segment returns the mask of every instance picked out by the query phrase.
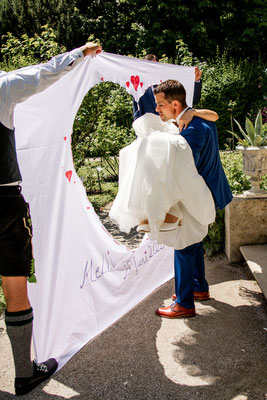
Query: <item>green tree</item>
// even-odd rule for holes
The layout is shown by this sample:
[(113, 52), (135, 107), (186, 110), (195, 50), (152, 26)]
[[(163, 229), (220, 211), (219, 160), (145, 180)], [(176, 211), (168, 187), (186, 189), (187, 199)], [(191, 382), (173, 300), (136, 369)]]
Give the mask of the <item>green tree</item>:
[(226, 130), (232, 130), (231, 123), (231, 114), (236, 120), (243, 121), (248, 116), (255, 118), (259, 109), (264, 109), (266, 93), (262, 90), (266, 87), (267, 77), (265, 66), (260, 60), (256, 61), (242, 60), (237, 61), (225, 54), (222, 56), (218, 56), (215, 60), (211, 60), (201, 65), (203, 72), (203, 82), (201, 100), (198, 108), (207, 108), (215, 110), (219, 115), (219, 119), (216, 124), (218, 131), (220, 148), (225, 149), (226, 139), (232, 137)]
[(175, 54), (176, 40), (181, 39), (187, 43), (191, 52), (200, 59), (214, 58), (218, 50), (221, 55), (225, 50), (230, 55), (236, 58), (247, 58), (256, 59), (260, 56), (266, 59), (267, 16), (267, 9), (265, 0), (228, 0), (224, 1), (200, 0), (148, 0), (144, 2), (140, 0), (93, 0), (89, 2), (78, 0), (2, 0), (0, 4), (0, 15), (1, 21), (0, 36), (9, 32), (18, 35), (26, 34), (32, 37), (35, 33), (40, 34), (41, 26), (47, 24), (54, 29), (57, 41), (70, 49), (81, 44), (92, 34), (100, 40), (106, 51), (122, 54), (131, 54), (135, 56), (142, 53), (142, 51), (156, 53), (160, 58), (164, 54), (173, 58)]
[(3, 60), (1, 67), (2, 69), (7, 71), (38, 63), (49, 60), (52, 57), (58, 54), (66, 51), (65, 47), (59, 45), (55, 40), (55, 34), (53, 30), (46, 25), (42, 27), (42, 31), (39, 37), (36, 33), (33, 37), (29, 37), (27, 34), (23, 34), (20, 39), (9, 33), (3, 37), (4, 43), (1, 48), (1, 52)]
[(0, 4), (0, 16), (2, 23), (0, 30), (0, 37), (8, 32), (16, 36), (20, 36), (26, 33), (28, 36), (41, 35), (43, 25), (48, 25), (55, 33), (56, 41), (67, 47), (69, 50), (84, 43), (91, 32), (87, 28), (88, 19), (81, 14), (76, 6), (77, 0), (70, 1), (66, 0), (3, 0)]
[[(266, 7), (264, 0), (246, 0), (241, 2), (237, 0), (220, 1), (204, 0), (176, 0), (167, 0), (163, 2), (158, 0), (149, 0), (144, 3), (142, 0), (128, 0), (128, 4), (135, 5), (132, 12), (134, 16), (132, 28), (136, 37), (136, 47), (137, 53), (142, 49), (159, 55), (166, 54), (170, 57), (174, 57), (176, 40), (181, 39), (188, 44), (190, 51), (199, 58), (203, 59), (215, 56), (218, 48), (221, 55), (225, 51), (236, 57), (248, 57), (257, 58), (260, 54), (266, 58), (266, 30), (267, 26)], [(249, 41), (254, 44), (248, 46)], [(235, 32), (238, 27), (238, 34)]]

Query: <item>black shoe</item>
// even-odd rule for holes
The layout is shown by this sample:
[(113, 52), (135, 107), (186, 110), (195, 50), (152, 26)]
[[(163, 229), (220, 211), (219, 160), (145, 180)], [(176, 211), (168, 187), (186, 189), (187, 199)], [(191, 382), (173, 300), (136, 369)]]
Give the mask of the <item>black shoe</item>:
[(56, 370), (58, 366), (57, 361), (53, 358), (39, 364), (34, 359), (33, 363), (34, 367), (34, 372), (32, 376), (24, 378), (15, 378), (15, 392), (17, 396), (24, 395), (28, 393), (41, 383), (49, 378)]

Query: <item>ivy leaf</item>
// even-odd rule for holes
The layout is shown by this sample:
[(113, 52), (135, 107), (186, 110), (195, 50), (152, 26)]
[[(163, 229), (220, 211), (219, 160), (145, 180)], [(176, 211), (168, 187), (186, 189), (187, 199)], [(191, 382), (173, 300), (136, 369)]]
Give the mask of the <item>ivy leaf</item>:
[(33, 274), (28, 278), (28, 282), (31, 283), (37, 283), (37, 280), (35, 275)]

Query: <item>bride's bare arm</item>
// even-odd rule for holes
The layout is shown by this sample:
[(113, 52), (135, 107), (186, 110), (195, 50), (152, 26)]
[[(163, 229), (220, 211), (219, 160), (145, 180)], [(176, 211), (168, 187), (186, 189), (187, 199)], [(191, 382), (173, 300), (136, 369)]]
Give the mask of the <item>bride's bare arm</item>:
[(192, 121), (193, 117), (199, 117), (206, 120), (214, 122), (218, 120), (219, 118), (218, 114), (215, 112), (211, 110), (205, 109), (188, 109), (182, 116), (179, 121), (179, 126), (180, 130), (187, 128), (188, 124)]

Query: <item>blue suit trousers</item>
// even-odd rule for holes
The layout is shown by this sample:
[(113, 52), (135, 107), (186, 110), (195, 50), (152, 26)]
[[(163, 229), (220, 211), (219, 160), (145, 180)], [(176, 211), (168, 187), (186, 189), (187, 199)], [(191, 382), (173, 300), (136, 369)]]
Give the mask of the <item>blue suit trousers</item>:
[(205, 278), (205, 273), (204, 254), (203, 243), (199, 242), (185, 248), (181, 250), (175, 250), (174, 255), (175, 281), (175, 290), (177, 298), (176, 302), (183, 307), (188, 308), (194, 308), (194, 291), (204, 292), (209, 290), (208, 284)]

